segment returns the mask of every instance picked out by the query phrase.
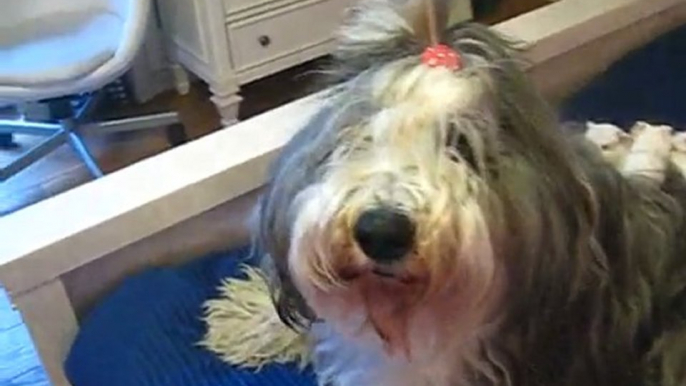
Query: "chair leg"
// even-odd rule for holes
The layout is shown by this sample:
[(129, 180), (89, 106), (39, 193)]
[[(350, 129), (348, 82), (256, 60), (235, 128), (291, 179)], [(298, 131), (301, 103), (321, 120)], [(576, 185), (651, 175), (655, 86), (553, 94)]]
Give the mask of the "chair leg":
[(59, 124), (34, 122), (33, 121), (13, 120), (0, 120), (0, 134), (22, 134), (42, 136), (51, 136), (63, 130), (63, 126)]
[(74, 120), (81, 122), (83, 121), (92, 114), (94, 110), (98, 107), (103, 97), (103, 91), (97, 91), (89, 94), (85, 99), (84, 104), (77, 109), (74, 114)]
[(79, 129), (80, 132), (98, 134), (105, 134), (143, 130), (166, 127), (166, 134), (168, 142), (173, 146), (182, 144), (188, 141), (188, 136), (183, 125), (180, 120), (177, 112), (167, 112), (143, 116), (121, 119), (103, 122), (90, 123), (82, 125)]
[(0, 168), (0, 181), (4, 181), (17, 174), (40, 159), (44, 157), (59, 147), (66, 142), (67, 131), (61, 130), (40, 143), (40, 144), (31, 149), (17, 159), (13, 161), (8, 165)]
[(88, 123), (79, 127), (79, 132), (87, 132), (95, 134), (108, 134), (122, 132), (127, 132), (162, 127), (179, 123), (178, 113), (173, 112), (168, 113), (162, 113), (144, 116), (113, 120), (112, 121)]
[(0, 149), (7, 150), (11, 149), (15, 149), (19, 147), (18, 142), (17, 144), (15, 140), (14, 142), (13, 134), (9, 133), (0, 133)]
[(167, 127), (166, 132), (167, 140), (172, 147), (175, 147), (183, 144), (189, 141), (189, 138), (185, 129), (184, 125), (180, 123), (176, 123), (178, 124), (173, 124)]
[(77, 134), (73, 132), (68, 132), (68, 139), (70, 144), (77, 154), (82, 160), (91, 173), (95, 178), (101, 178), (104, 174), (98, 165), (97, 162), (81, 138)]

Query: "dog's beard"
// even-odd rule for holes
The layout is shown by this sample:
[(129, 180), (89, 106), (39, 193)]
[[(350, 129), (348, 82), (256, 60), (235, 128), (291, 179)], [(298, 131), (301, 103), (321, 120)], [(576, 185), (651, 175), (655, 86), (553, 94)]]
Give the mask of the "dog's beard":
[[(378, 268), (356, 245), (350, 232), (355, 216), (372, 200), (384, 200), (383, 190), (369, 181), (359, 184), (331, 184), (329, 180), (303, 191), (294, 204), (295, 217), (289, 261), (289, 267), (294, 282), (309, 305), (318, 317), (333, 325), (341, 334), (364, 339), (371, 333), (380, 339), (389, 354), (401, 354), (409, 358), (437, 356), (453, 348), (461, 335), (466, 339), (491, 316), (504, 280), (495, 259), (492, 228), (487, 221), (488, 215), (477, 198), (469, 195), (469, 189), (437, 183), (430, 190), (425, 183), (410, 182), (403, 186), (394, 185), (394, 204), (412, 212), (418, 225), (416, 247), (403, 262), (389, 268)], [(342, 186), (352, 186), (349, 190), (335, 189)], [(387, 176), (384, 180), (398, 180)]]

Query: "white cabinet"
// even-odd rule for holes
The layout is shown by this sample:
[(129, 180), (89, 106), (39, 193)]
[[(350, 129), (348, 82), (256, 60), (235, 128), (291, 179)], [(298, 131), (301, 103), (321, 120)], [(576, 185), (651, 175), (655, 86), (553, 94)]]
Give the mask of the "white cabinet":
[(131, 88), (133, 99), (138, 103), (143, 103), (148, 101), (162, 92), (174, 87), (174, 85), (169, 66), (169, 62), (165, 52), (164, 41), (160, 25), (155, 14), (151, 14), (148, 26), (147, 34), (140, 51), (133, 63), (132, 68), (125, 75), (125, 80)]
[[(326, 54), (331, 51), (334, 33), (343, 20), (347, 8), (359, 0), (158, 0), (157, 5), (168, 47), (178, 90), (183, 93), (188, 86), (187, 70), (200, 78), (208, 84), (213, 95), (212, 99), (226, 124), (235, 121), (241, 100), (240, 93), (241, 85)], [(468, 0), (454, 0), (461, 3), (459, 13), (462, 19), (471, 17), (471, 8)]]

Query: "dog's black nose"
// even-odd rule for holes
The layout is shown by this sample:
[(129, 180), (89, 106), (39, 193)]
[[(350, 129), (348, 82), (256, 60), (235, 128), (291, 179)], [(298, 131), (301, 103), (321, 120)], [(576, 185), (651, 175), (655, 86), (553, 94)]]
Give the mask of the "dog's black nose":
[(354, 237), (363, 252), (370, 258), (378, 263), (387, 264), (395, 262), (403, 258), (413, 247), (415, 231), (415, 226), (411, 219), (405, 214), (397, 210), (386, 208), (375, 208), (363, 212), (358, 219), (354, 227)]

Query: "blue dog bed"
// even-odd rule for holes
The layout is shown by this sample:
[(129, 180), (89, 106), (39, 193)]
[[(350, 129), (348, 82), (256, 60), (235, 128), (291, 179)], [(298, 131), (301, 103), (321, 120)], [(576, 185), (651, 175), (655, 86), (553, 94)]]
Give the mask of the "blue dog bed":
[(648, 44), (628, 54), (613, 65), (566, 101), (562, 107), (562, 119), (574, 121), (586, 121), (609, 122), (625, 128), (632, 126), (638, 120), (671, 125), (678, 129), (686, 129), (686, 107), (684, 103), (686, 95), (686, 25), (675, 29), (659, 37)]
[[(257, 373), (230, 367), (196, 345), (204, 332), (204, 326), (200, 319), (202, 302), (217, 295), (216, 288), (223, 277), (236, 276), (239, 263), (248, 262), (247, 249), (243, 248), (234, 251), (212, 255), (181, 267), (154, 269), (128, 279), (96, 308), (84, 322), (66, 362), (66, 371), (74, 386), (220, 386), (315, 385), (312, 372), (299, 373), (294, 367), (278, 365), (270, 366)], [(562, 105), (562, 118), (580, 121), (592, 120), (611, 122), (627, 128), (637, 120), (657, 121), (686, 128), (686, 109), (683, 105), (686, 87), (686, 26), (667, 34), (621, 60)]]
[(252, 370), (234, 368), (220, 361), (215, 355), (196, 345), (205, 332), (205, 326), (201, 319), (203, 302), (218, 295), (217, 288), (223, 278), (239, 276), (239, 266), (243, 263), (252, 264), (246, 247), (224, 253), (216, 253), (178, 268), (155, 268), (127, 279), (86, 318), (65, 363), (65, 372), (74, 386), (261, 386), (269, 385), (290, 386), (316, 386), (311, 370), (301, 372), (295, 367), (284, 365), (270, 365), (256, 373)]

